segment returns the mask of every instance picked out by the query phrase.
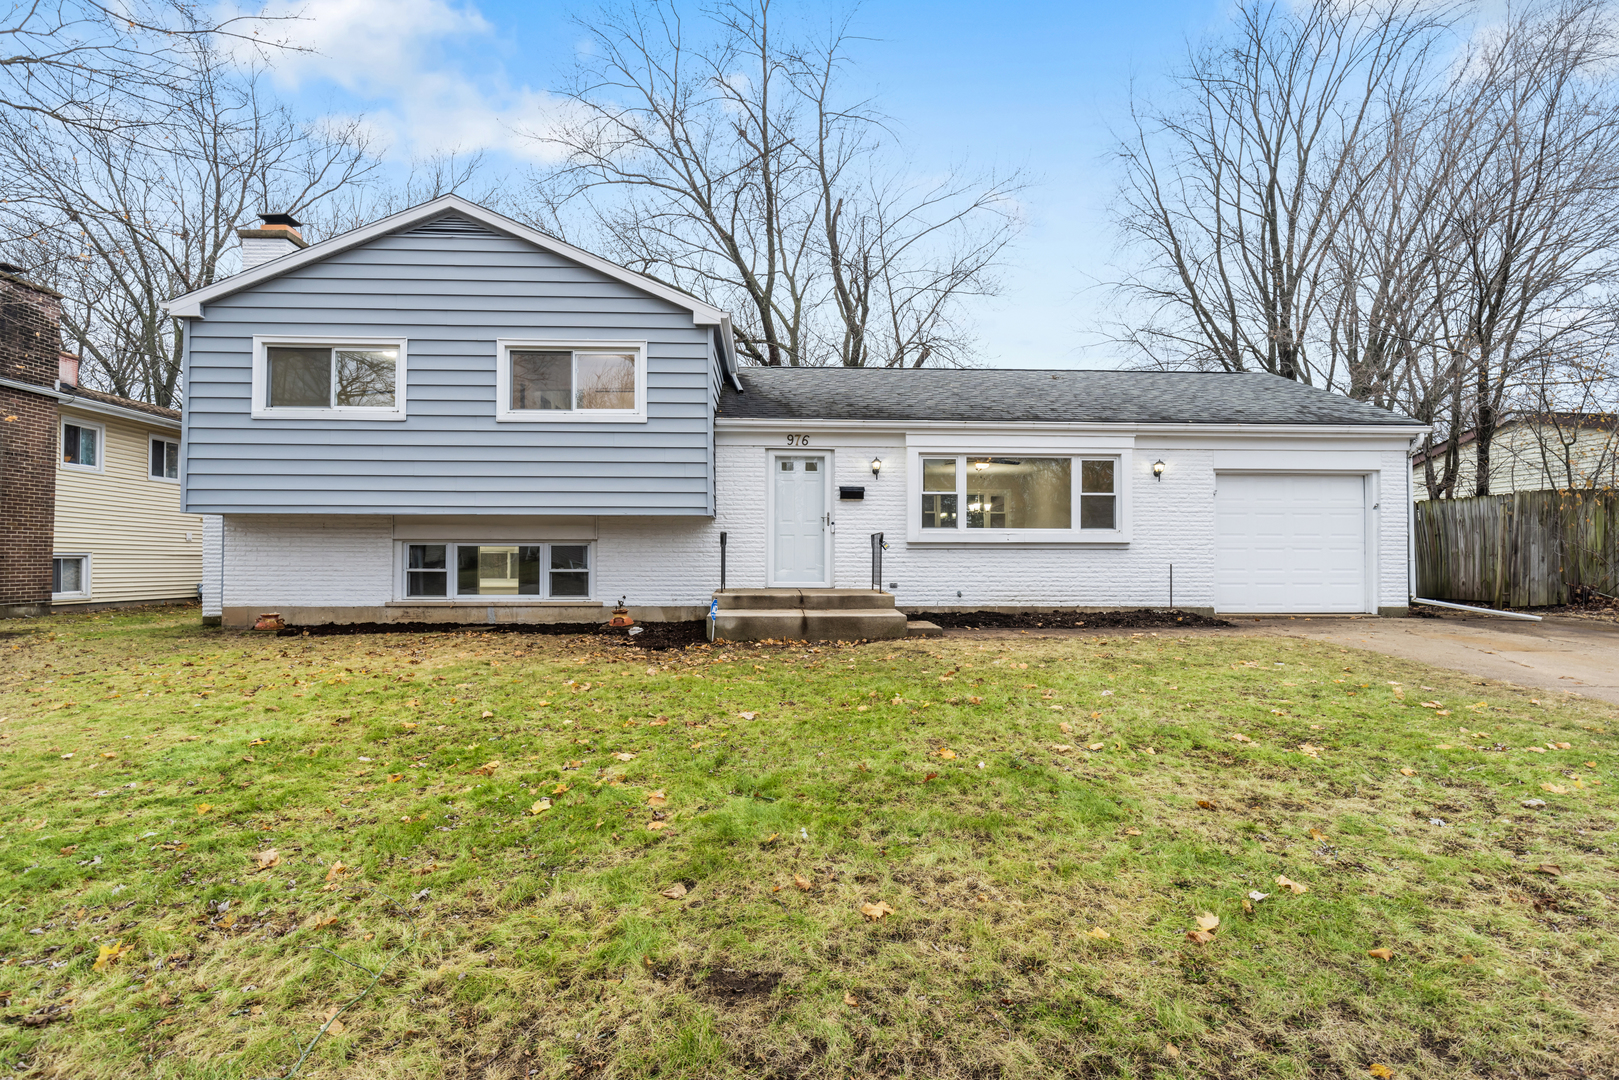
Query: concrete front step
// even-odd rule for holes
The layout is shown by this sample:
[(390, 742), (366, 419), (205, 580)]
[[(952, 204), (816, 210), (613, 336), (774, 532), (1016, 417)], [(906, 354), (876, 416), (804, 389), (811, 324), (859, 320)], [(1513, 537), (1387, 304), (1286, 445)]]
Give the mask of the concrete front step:
[(714, 594), (719, 611), (774, 610), (794, 609), (815, 610), (849, 610), (894, 609), (894, 595), (883, 591), (867, 589), (814, 589), (776, 588), (772, 589), (730, 589)]
[(719, 610), (714, 617), (714, 640), (741, 641), (771, 639), (822, 641), (829, 640), (871, 640), (903, 638), (907, 636), (907, 619), (903, 613), (891, 607), (866, 609), (836, 609), (792, 608)]
[(943, 628), (934, 623), (920, 620), (912, 620), (907, 623), (906, 637), (915, 638), (928, 638), (945, 636)]

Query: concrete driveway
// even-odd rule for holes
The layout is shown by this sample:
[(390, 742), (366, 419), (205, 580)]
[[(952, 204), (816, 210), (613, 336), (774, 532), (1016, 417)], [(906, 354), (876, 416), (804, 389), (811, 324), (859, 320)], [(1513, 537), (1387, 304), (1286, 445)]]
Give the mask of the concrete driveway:
[(1567, 691), (1619, 705), (1619, 625), (1580, 619), (1549, 617), (1538, 623), (1485, 617), (1447, 615), (1439, 619), (1407, 618), (1233, 618), (1242, 631), (1321, 640), (1406, 658), (1420, 663), (1555, 692)]

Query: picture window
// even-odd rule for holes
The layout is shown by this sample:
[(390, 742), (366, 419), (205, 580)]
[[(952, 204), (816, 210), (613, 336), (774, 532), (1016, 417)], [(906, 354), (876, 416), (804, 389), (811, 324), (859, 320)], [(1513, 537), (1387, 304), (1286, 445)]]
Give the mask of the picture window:
[[(1119, 531), (1117, 478), (1119, 471), (1117, 458), (1090, 458), (1025, 455), (956, 455), (920, 457), (919, 529), (936, 537), (941, 530), (955, 530), (965, 533), (1035, 531), (1055, 533), (1077, 531)], [(1076, 524), (1074, 502), (1079, 502)]]

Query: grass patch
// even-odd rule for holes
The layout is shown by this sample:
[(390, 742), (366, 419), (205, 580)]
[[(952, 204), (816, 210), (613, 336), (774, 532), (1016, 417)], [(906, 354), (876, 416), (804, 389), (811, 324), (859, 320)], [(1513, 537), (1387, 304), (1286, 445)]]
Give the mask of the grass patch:
[[(1301, 640), (1172, 634), (916, 641), (848, 646), (723, 646), (655, 654), (585, 638), (469, 633), (280, 639), (200, 629), (194, 613), (51, 617), (0, 643), (0, 1067), (61, 1077), (272, 1077), (289, 1070), (334, 1010), (376, 985), (332, 1023), (298, 1074), (311, 1077), (1348, 1076), (1380, 1064), (1406, 1077), (1612, 1075), (1619, 1048), (1616, 740), (1611, 709)], [(1187, 940), (1203, 912), (1220, 917), (1212, 942)]]

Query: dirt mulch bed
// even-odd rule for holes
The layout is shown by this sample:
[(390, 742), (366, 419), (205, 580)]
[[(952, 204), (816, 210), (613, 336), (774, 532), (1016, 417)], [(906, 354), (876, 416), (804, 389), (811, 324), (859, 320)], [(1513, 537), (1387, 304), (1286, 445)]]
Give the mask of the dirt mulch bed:
[(946, 629), (1075, 629), (1134, 629), (1221, 628), (1235, 625), (1227, 621), (1177, 609), (1143, 609), (1103, 612), (1085, 612), (1064, 610), (1001, 612), (983, 610), (968, 612), (918, 612), (911, 615), (914, 619), (931, 622)]
[(556, 636), (591, 636), (644, 649), (657, 650), (676, 649), (707, 642), (707, 620), (638, 623), (639, 633), (632, 635), (625, 629), (595, 623), (497, 624), (478, 625), (435, 623), (366, 623), (290, 626), (276, 632), (277, 637), (316, 636), (341, 636), (367, 634), (538, 634)]

